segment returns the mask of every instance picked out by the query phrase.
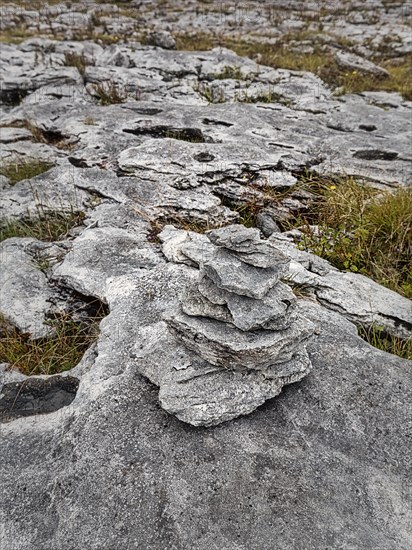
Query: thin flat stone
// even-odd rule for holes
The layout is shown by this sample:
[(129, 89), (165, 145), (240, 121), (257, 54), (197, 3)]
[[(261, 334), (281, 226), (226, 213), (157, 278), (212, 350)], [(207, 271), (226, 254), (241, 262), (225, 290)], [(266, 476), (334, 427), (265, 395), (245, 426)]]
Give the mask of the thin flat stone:
[(183, 297), (182, 302), (182, 308), (185, 313), (190, 316), (194, 316), (205, 317), (214, 319), (225, 322), (234, 322), (227, 306), (215, 304), (202, 295), (196, 286), (192, 286)]
[(213, 365), (231, 369), (263, 369), (275, 364), (289, 361), (297, 350), (301, 348), (313, 333), (315, 328), (313, 323), (302, 317), (298, 318), (291, 327), (283, 331), (254, 331), (244, 332), (227, 323), (209, 319), (189, 316), (182, 311), (166, 316), (165, 320), (173, 333), (185, 346)]
[(262, 241), (255, 243), (251, 243), (249, 252), (240, 252), (233, 250), (232, 254), (245, 263), (258, 267), (263, 268), (273, 267), (279, 264), (289, 264), (289, 259), (270, 242), (262, 240)]
[(251, 245), (260, 241), (260, 230), (253, 228), (246, 228), (245, 226), (238, 224), (233, 224), (228, 226), (227, 226), (207, 232), (207, 235), (211, 241), (216, 245), (240, 252), (249, 252)]
[(298, 381), (305, 377), (311, 370), (311, 363), (306, 350), (302, 349), (297, 352), (290, 361), (271, 367), (263, 371), (252, 370), (248, 371), (230, 370), (218, 368), (200, 360), (191, 364), (186, 370), (180, 370), (170, 369), (162, 379), (159, 392), (159, 400), (163, 409), (176, 416), (181, 420), (196, 426), (212, 426), (251, 412), (267, 400), (278, 395), (284, 386)]
[(180, 250), (183, 255), (191, 261), (198, 265), (202, 265), (206, 261), (213, 255), (215, 248), (208, 240), (203, 241), (198, 241), (187, 242), (181, 245)]
[(231, 316), (231, 322), (238, 328), (245, 331), (258, 329), (283, 330), (289, 327), (295, 318), (296, 297), (288, 286), (281, 282), (277, 284), (260, 300), (234, 294), (218, 288), (210, 278), (204, 275), (198, 283), (198, 290), (208, 302), (222, 307), (227, 306)]
[(267, 293), (286, 273), (288, 268), (288, 264), (280, 264), (267, 269), (256, 267), (242, 262), (226, 249), (219, 248), (202, 264), (201, 273), (207, 275), (219, 288), (236, 294), (253, 298), (262, 299)]
[(290, 327), (295, 318), (295, 313), (296, 297), (286, 284), (278, 283), (260, 300), (231, 294), (228, 296), (227, 305), (229, 311), (233, 319), (233, 324), (241, 330), (246, 331), (259, 329), (280, 330), (284, 330)]

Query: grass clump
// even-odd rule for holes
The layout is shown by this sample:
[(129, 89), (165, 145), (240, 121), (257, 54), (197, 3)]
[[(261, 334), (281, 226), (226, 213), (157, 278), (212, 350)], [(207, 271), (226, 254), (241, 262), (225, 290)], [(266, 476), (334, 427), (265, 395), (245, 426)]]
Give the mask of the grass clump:
[(212, 86), (204, 82), (200, 82), (193, 86), (194, 91), (195, 91), (210, 103), (222, 103), (226, 102), (226, 99), (224, 89), (220, 86)]
[(69, 211), (63, 211), (49, 210), (39, 206), (35, 214), (31, 214), (22, 219), (6, 219), (0, 220), (0, 242), (9, 238), (16, 237), (30, 237), (38, 240), (52, 242), (66, 238), (72, 228), (82, 224), (85, 217), (83, 212), (72, 209)]
[(102, 306), (94, 317), (85, 322), (74, 321), (71, 316), (65, 314), (56, 319), (48, 321), (52, 335), (35, 340), (31, 339), (29, 335), (20, 332), (15, 328), (10, 326), (2, 315), (0, 315), (0, 362), (9, 364), (9, 369), (17, 369), (27, 375), (51, 375), (69, 370), (77, 365), (88, 348), (97, 340), (99, 323), (105, 314), (104, 308)]
[(225, 66), (223, 70), (221, 72), (213, 74), (212, 77), (213, 79), (222, 80), (228, 79), (241, 80), (245, 80), (246, 77), (243, 74), (240, 68), (241, 67), (233, 66)]
[(256, 95), (249, 95), (246, 90), (236, 96), (236, 102), (247, 103), (279, 103), (289, 107), (292, 102), (280, 94), (270, 89), (266, 91), (262, 91)]
[(54, 163), (49, 162), (36, 159), (30, 159), (24, 160), (20, 159), (16, 159), (8, 162), (4, 161), (0, 167), (0, 173), (10, 180), (11, 185), (13, 185), (20, 181), (32, 178), (47, 171), (53, 167)]
[[(409, 53), (395, 63), (389, 58), (379, 56), (371, 60), (388, 70), (389, 76), (382, 78), (355, 71), (348, 71), (339, 67), (333, 53), (322, 40), (322, 36), (312, 31), (303, 30), (282, 36), (276, 44), (240, 40), (204, 33), (181, 35), (176, 37), (177, 49), (192, 51), (199, 51), (209, 50), (218, 46), (223, 46), (233, 50), (239, 55), (254, 59), (261, 65), (285, 69), (310, 72), (318, 76), (333, 89), (338, 89), (340, 94), (347, 93), (360, 93), (366, 91), (378, 91), (399, 92), (406, 100), (412, 100), (412, 57)], [(309, 41), (313, 44), (310, 52), (300, 51), (293, 46), (302, 41)], [(345, 49), (350, 48), (351, 44), (338, 36), (327, 35), (326, 39), (331, 37)]]
[(93, 90), (94, 94), (98, 99), (102, 105), (118, 104), (126, 101), (127, 95), (124, 90), (120, 89), (113, 81), (108, 81), (106, 82), (102, 82), (93, 86)]
[(83, 76), (85, 72), (87, 66), (92, 65), (89, 59), (83, 54), (73, 52), (65, 53), (65, 57), (64, 66), (69, 66), (76, 67), (81, 76)]
[(340, 269), (361, 273), (372, 278), (379, 283), (412, 299), (412, 189), (399, 189), (393, 192), (382, 193), (375, 189), (358, 183), (351, 177), (327, 181), (313, 176), (305, 179), (304, 183), (315, 193), (316, 198), (307, 213), (300, 214), (293, 222), (293, 227), (300, 227), (304, 235), (299, 246), (324, 258)]
[[(107, 105), (124, 103), (128, 97), (128, 93), (126, 88), (117, 85), (113, 80), (103, 82), (93, 85), (93, 94), (98, 98), (99, 102), (103, 105)], [(140, 91), (136, 89), (132, 95), (134, 99), (139, 100), (140, 98)]]
[(373, 325), (368, 328), (363, 327), (359, 327), (358, 330), (359, 335), (366, 341), (373, 346), (383, 351), (402, 357), (402, 358), (412, 360), (412, 337), (407, 339), (402, 339), (396, 336), (389, 334), (381, 327), (377, 325)]

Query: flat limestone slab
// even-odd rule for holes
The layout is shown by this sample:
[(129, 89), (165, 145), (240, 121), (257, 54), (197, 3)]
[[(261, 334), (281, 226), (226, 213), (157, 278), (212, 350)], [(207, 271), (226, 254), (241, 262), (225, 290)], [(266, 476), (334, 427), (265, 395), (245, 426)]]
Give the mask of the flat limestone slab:
[(313, 323), (300, 316), (291, 327), (283, 331), (267, 331), (263, 330), (244, 332), (237, 329), (230, 324), (205, 318), (191, 317), (181, 311), (173, 314), (166, 315), (165, 319), (170, 329), (187, 348), (197, 353), (201, 357), (214, 365), (226, 368), (262, 369), (274, 364), (290, 360), (297, 349), (300, 349), (313, 333), (316, 328)]
[(277, 265), (268, 269), (264, 269), (247, 264), (241, 261), (234, 255), (230, 252), (222, 248), (216, 250), (214, 254), (208, 257), (202, 266), (201, 272), (207, 275), (220, 288), (236, 294), (253, 298), (261, 299), (280, 279), (286, 273), (288, 265), (284, 264)]
[(238, 295), (220, 289), (206, 276), (201, 279), (197, 286), (183, 302), (183, 310), (189, 315), (194, 315), (210, 317), (231, 323), (241, 330), (246, 331), (260, 329), (283, 330), (289, 327), (295, 318), (294, 312), (296, 303), (296, 297), (288, 286), (281, 282), (274, 287), (260, 300)]

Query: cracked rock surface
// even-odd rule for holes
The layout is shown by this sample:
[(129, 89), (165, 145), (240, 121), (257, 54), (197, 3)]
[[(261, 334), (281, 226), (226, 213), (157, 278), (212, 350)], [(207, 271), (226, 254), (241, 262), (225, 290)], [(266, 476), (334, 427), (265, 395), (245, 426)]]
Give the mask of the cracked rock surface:
[[(0, 242), (0, 317), (35, 340), (48, 334), (48, 317), (81, 309), (94, 300), (107, 304), (108, 314), (101, 322), (99, 338), (73, 369), (59, 375), (28, 377), (0, 363), (1, 457), (0, 539), (6, 550), (148, 549), (251, 550), (293, 549), (410, 550), (410, 438), (411, 362), (375, 349), (358, 336), (356, 325), (378, 325), (397, 338), (411, 336), (411, 302), (361, 275), (339, 271), (326, 261), (297, 249), (282, 224), (292, 215), (308, 207), (311, 197), (296, 186), (300, 173), (347, 174), (385, 190), (411, 184), (410, 117), (412, 104), (397, 93), (371, 91), (342, 95), (312, 73), (270, 67), (220, 46), (207, 51), (179, 51), (179, 35), (189, 33), (227, 36), (269, 44), (297, 32), (323, 34), (322, 42), (298, 41), (289, 45), (300, 53), (319, 47), (350, 70), (385, 78), (374, 52), (385, 52), (395, 58), (411, 53), (408, 3), (352, 0), (341, 5), (326, 2), (250, 2), (243, 6), (209, 2), (133, 2), (97, 3), (3, 4), (1, 23), (2, 40), (12, 32), (22, 41), (0, 47), (0, 164), (4, 165), (46, 161), (54, 166), (40, 175), (14, 183), (8, 176), (0, 175), (0, 221), (27, 223), (40, 212), (83, 213), (82, 220), (53, 242), (14, 237)], [(240, 227), (237, 205), (249, 201), (259, 206), (258, 229)], [(291, 194), (276, 206), (264, 203), (266, 193), (288, 190)], [(305, 287), (310, 299), (295, 296), (291, 287)]]

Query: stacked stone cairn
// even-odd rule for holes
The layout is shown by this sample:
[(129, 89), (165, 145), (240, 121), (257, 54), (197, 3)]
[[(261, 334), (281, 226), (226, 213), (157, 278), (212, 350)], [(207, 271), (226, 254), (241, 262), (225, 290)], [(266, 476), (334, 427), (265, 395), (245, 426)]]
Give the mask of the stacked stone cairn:
[(266, 380), (279, 381), (277, 394), (283, 385), (300, 380), (310, 371), (311, 365), (305, 345), (314, 331), (314, 325), (299, 312), (296, 298), (289, 286), (279, 280), (288, 273), (289, 259), (269, 241), (260, 239), (260, 231), (239, 225), (233, 225), (210, 231), (201, 240), (183, 243), (180, 248), (180, 252), (200, 267), (200, 274), (197, 282), (191, 286), (183, 297), (180, 310), (168, 315), (166, 319), (169, 328), (183, 345), (214, 366), (237, 371), (249, 371), (253, 369), (260, 371)]

